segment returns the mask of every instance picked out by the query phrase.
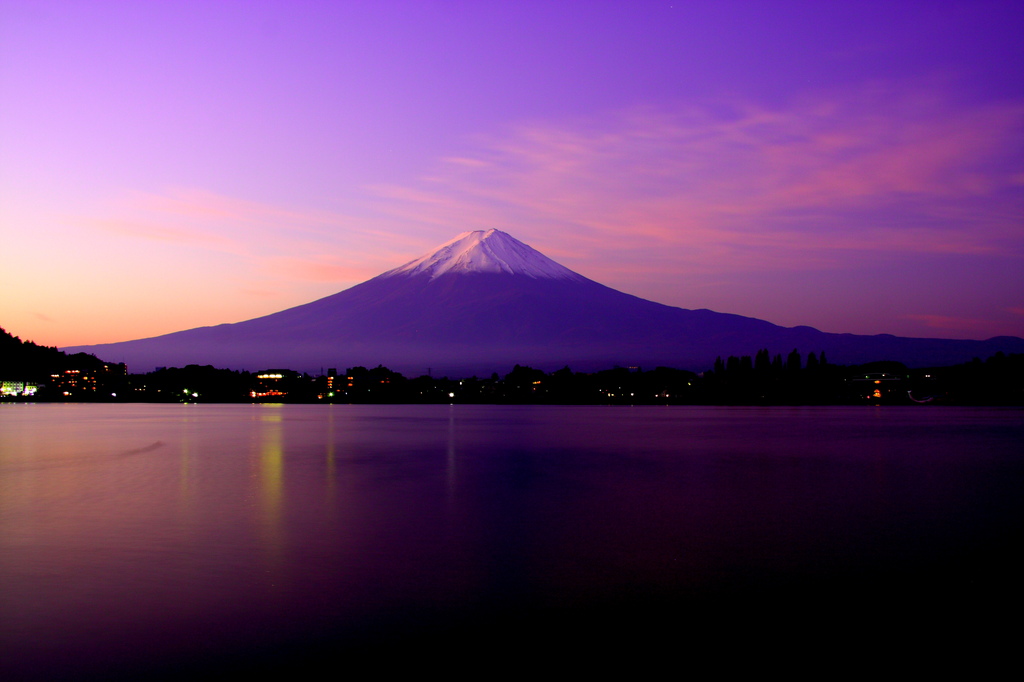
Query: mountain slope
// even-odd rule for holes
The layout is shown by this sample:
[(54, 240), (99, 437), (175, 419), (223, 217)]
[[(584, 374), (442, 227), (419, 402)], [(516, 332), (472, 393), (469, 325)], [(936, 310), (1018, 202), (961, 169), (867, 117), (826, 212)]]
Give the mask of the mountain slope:
[(663, 365), (700, 371), (709, 368), (717, 355), (752, 355), (763, 346), (775, 353), (825, 351), (832, 362), (853, 363), (890, 359), (913, 365), (952, 364), (997, 352), (1024, 352), (1024, 340), (1008, 337), (983, 341), (969, 341), (827, 334), (808, 327), (785, 328), (761, 320), (703, 310), (687, 310), (663, 305), (619, 292), (577, 274), (499, 230), (464, 233), (422, 257), (347, 290), (304, 305), (244, 322), (195, 329), (148, 339), (70, 349), (85, 350), (112, 361), (127, 362), (132, 371), (193, 363), (254, 370), (277, 366), (317, 372), (320, 368), (384, 364), (400, 372), (414, 375), (428, 371), (455, 376), (507, 371), (515, 362), (552, 370), (567, 364), (578, 370), (603, 369), (617, 365), (653, 367)]

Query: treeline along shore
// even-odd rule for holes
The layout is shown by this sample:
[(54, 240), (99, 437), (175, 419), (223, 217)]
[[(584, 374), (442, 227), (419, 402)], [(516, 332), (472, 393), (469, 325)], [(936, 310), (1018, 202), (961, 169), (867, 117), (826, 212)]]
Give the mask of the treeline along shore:
[(568, 367), (551, 372), (515, 364), (505, 375), (453, 379), (426, 374), (411, 379), (382, 366), (324, 370), (316, 376), (283, 368), (269, 368), (260, 372), (236, 371), (200, 365), (166, 368), (143, 374), (129, 374), (124, 364), (107, 363), (87, 353), (72, 355), (19, 339), (0, 329), (0, 378), (3, 400), (31, 402), (364, 403), (594, 404), (763, 405), (847, 405), (880, 404), (1024, 405), (1024, 354), (999, 354), (953, 366), (911, 369), (901, 363), (882, 361), (856, 366), (832, 365), (822, 353), (803, 354), (796, 348), (784, 356), (762, 348), (753, 356), (718, 358), (712, 367), (700, 373), (670, 368), (618, 367), (596, 372), (574, 372)]

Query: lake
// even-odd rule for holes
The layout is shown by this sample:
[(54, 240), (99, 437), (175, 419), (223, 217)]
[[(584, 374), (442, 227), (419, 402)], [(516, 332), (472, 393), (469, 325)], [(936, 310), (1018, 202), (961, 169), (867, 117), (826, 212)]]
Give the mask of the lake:
[(369, 660), (386, 670), (468, 669), (480, 655), (507, 668), (626, 669), (711, 657), (722, 649), (783, 658), (812, 645), (837, 655), (941, 655), (946, 645), (983, 632), (999, 637), (993, 619), (1017, 600), (1022, 561), (1016, 557), (1024, 527), (1024, 410), (1015, 408), (887, 407), (703, 407), (292, 405), (8, 404), (0, 406), (0, 677), (7, 679), (191, 678), (241, 672), (308, 671), (327, 661), (344, 667)]

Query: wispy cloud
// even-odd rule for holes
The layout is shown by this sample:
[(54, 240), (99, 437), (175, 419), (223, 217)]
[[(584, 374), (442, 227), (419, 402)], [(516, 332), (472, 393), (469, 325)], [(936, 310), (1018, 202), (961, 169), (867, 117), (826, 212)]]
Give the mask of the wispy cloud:
[[(681, 106), (640, 106), (616, 113), (558, 122), (534, 122), (471, 138), (414, 181), (368, 186), (360, 198), (349, 196), (340, 212), (226, 196), (196, 187), (124, 194), (90, 223), (94, 229), (161, 247), (168, 244), (236, 257), (229, 259), (238, 290), (250, 300), (273, 297), (296, 302), (362, 281), (405, 262), (463, 230), (504, 229), (588, 277), (656, 300), (742, 312), (743, 286), (786, 279), (778, 274), (800, 272), (847, 291), (898, 285), (899, 277), (946, 267), (953, 258), (982, 258), (1006, 271), (1008, 259), (1024, 260), (1024, 100), (965, 105), (942, 82), (911, 88), (874, 84), (843, 92), (824, 93), (773, 107), (738, 100)], [(891, 318), (925, 329), (972, 334), (987, 322), (966, 317), (907, 315), (923, 308), (911, 302), (892, 308)], [(731, 287), (733, 299), (675, 295), (684, 286), (691, 290)], [(786, 322), (764, 302), (751, 313)], [(973, 282), (977, 298), (992, 300), (990, 284)]]
[(188, 187), (127, 195), (94, 226), (107, 232), (233, 254), (306, 281), (356, 281), (404, 262), (439, 241), (469, 229), (501, 228), (596, 276), (669, 273), (680, 268), (704, 273), (846, 266), (884, 253), (1001, 254), (1024, 252), (1019, 226), (1024, 219), (1024, 102), (963, 106), (940, 84), (912, 89), (873, 83), (854, 91), (821, 94), (775, 109), (743, 101), (711, 102), (704, 106), (646, 107), (561, 124), (537, 123), (510, 127), (504, 134), (474, 137), (460, 153), (445, 157), (416, 183), (368, 186), (366, 202), (345, 213), (275, 205)]
[(295, 279), (317, 282), (358, 282), (367, 280), (393, 267), (396, 261), (378, 256), (367, 257), (363, 254), (351, 253), (336, 255), (337, 254), (312, 255), (304, 257), (291, 257), (274, 259), (273, 266), (275, 270)]
[(220, 246), (238, 249), (243, 245), (258, 247), (260, 236), (286, 235), (290, 240), (319, 239), (342, 230), (346, 233), (373, 232), (364, 228), (353, 217), (324, 211), (300, 210), (231, 197), (195, 188), (170, 188), (161, 193), (133, 191), (117, 199), (107, 212), (125, 217), (113, 220), (96, 221), (97, 227), (142, 238), (189, 243), (202, 247)]
[(406, 234), (372, 217), (360, 217), (327, 211), (305, 210), (231, 197), (196, 188), (173, 188), (161, 193), (132, 192), (118, 198), (105, 211), (107, 217), (86, 221), (95, 229), (105, 233), (231, 255), (246, 259), (258, 269), (302, 281), (325, 282), (351, 282), (360, 280), (389, 268), (408, 255)]
[(97, 219), (91, 222), (93, 226), (103, 231), (120, 236), (131, 237), (155, 241), (181, 244), (210, 249), (231, 251), (241, 249), (236, 240), (215, 231), (154, 222), (143, 217), (139, 217), (132, 219)]
[(675, 109), (644, 107), (601, 118), (555, 125), (541, 123), (513, 128), (506, 135), (477, 138), (470, 150), (445, 160), (429, 175), (411, 186), (373, 186), (378, 209), (394, 218), (429, 225), (458, 225), (465, 229), (506, 228), (557, 255), (561, 250), (583, 259), (615, 252), (619, 268), (632, 252), (671, 249), (675, 264), (708, 270), (825, 267), (886, 252), (993, 254), (1024, 251), (1019, 227), (1024, 218), (1020, 159), (1024, 153), (1024, 103), (961, 106), (939, 86), (912, 91), (874, 83), (857, 91), (809, 97), (786, 108), (773, 109), (738, 101)]
[(914, 314), (904, 316), (908, 319), (923, 323), (925, 327), (947, 333), (952, 332), (971, 335), (988, 328), (992, 325), (992, 320), (975, 318), (926, 314)]

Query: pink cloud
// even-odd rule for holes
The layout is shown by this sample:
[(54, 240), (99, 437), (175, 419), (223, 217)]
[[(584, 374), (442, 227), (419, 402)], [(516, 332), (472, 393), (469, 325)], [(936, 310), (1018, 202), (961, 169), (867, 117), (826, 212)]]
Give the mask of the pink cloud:
[(1024, 104), (1008, 103), (962, 108), (943, 95), (943, 87), (914, 91), (874, 84), (857, 91), (825, 95), (775, 110), (739, 103), (673, 111), (644, 107), (580, 124), (519, 126), (501, 137), (477, 138), (474, 151), (450, 158), (414, 186), (373, 188), (380, 211), (393, 218), (461, 230), (498, 227), (531, 241), (554, 255), (563, 252), (582, 260), (613, 252), (620, 261), (642, 245), (672, 250), (675, 265), (712, 270), (830, 267), (880, 253), (993, 254), (1022, 249), (1020, 229), (1024, 211), (1018, 188), (1024, 130)]
[(221, 234), (214, 232), (173, 225), (151, 223), (144, 220), (120, 220), (100, 219), (92, 221), (92, 225), (103, 231), (120, 236), (126, 236), (162, 242), (180, 243), (218, 250), (234, 250), (238, 248), (235, 241)]
[(281, 293), (274, 290), (262, 289), (246, 288), (239, 291), (246, 296), (261, 299), (276, 299), (281, 297)]
[(993, 326), (993, 320), (927, 314), (912, 314), (903, 316), (908, 319), (923, 323), (928, 328), (940, 330), (944, 332), (955, 332), (971, 334), (984, 330)]
[[(409, 247), (415, 243), (392, 216), (386, 220), (373, 216), (359, 218), (329, 211), (302, 210), (216, 194), (205, 190), (193, 189), (170, 189), (162, 193), (134, 192), (115, 201), (103, 212), (114, 217), (86, 218), (83, 222), (92, 229), (119, 236), (127, 236), (146, 241), (175, 244), (196, 250), (230, 255), (249, 266), (254, 278), (286, 276), (297, 281), (355, 283), (411, 259)], [(408, 197), (418, 203), (428, 202), (430, 196), (423, 194)], [(434, 243), (424, 243), (422, 249), (428, 248)]]
[[(365, 281), (395, 266), (392, 261), (382, 258), (374, 258), (369, 262), (363, 260), (361, 264), (354, 266), (350, 256), (327, 256), (302, 258), (294, 257), (274, 259), (267, 264), (269, 268), (292, 279), (304, 281), (332, 283)], [(353, 259), (357, 262), (362, 259)]]

